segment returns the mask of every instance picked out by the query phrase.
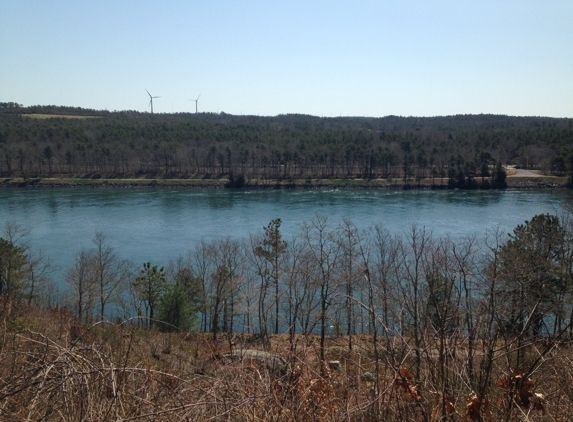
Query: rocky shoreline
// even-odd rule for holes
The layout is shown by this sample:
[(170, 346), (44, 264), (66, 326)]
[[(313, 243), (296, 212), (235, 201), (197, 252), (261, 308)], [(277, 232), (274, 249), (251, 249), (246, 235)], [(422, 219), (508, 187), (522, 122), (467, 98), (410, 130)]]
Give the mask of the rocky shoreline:
[[(72, 181), (64, 179), (33, 179), (24, 181), (20, 179), (5, 179), (0, 181), (0, 187), (25, 188), (101, 188), (124, 189), (164, 188), (175, 189), (227, 189), (231, 190), (252, 189), (302, 189), (306, 190), (313, 189), (326, 190), (330, 189), (351, 190), (456, 190), (448, 189), (446, 185), (436, 185), (416, 184), (408, 185), (393, 183), (374, 183), (366, 182), (362, 183), (354, 181), (350, 183), (331, 182), (327, 180), (310, 183), (293, 183), (266, 181), (262, 183), (247, 183), (239, 189), (226, 187), (223, 181), (219, 182), (172, 181), (168, 179), (163, 179), (128, 181), (109, 179), (93, 181)], [(518, 180), (514, 179), (509, 181), (507, 190), (525, 190), (529, 191), (536, 190), (568, 190), (567, 185), (544, 179), (532, 179)]]
[(515, 182), (508, 186), (508, 188), (518, 190), (571, 190), (565, 184), (555, 183), (545, 180), (532, 179), (530, 180), (526, 180)]

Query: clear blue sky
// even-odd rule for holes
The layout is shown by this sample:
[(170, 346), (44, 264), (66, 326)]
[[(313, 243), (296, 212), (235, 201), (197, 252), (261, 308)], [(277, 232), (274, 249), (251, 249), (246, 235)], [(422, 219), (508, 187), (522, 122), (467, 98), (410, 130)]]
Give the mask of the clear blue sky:
[(263, 115), (301, 113), (323, 116), (425, 116), (479, 113), (573, 117), (573, 0), (405, 0), (354, 1), (292, 0), (231, 1), (205, 0), (156, 1), (0, 0), (0, 102), (13, 101), (27, 105), (50, 104), (114, 110), (148, 110), (147, 88), (153, 95), (162, 96), (154, 101), (155, 112), (194, 111), (195, 105), (191, 100), (200, 94), (199, 111)]

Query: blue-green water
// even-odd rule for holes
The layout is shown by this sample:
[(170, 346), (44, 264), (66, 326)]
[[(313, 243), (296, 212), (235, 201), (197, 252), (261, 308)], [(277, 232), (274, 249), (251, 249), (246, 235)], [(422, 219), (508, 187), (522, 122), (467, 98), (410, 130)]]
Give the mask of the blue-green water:
[(426, 226), (437, 236), (449, 234), (455, 237), (471, 234), (482, 235), (488, 228), (499, 226), (508, 233), (518, 224), (540, 213), (558, 213), (569, 193), (536, 192), (398, 191), (302, 191), (260, 190), (248, 191), (161, 189), (135, 189), (53, 188), (31, 189), (0, 188), (0, 223), (10, 220), (28, 227), (33, 248), (42, 250), (63, 268), (69, 267), (77, 251), (84, 247), (91, 247), (91, 240), (97, 230), (104, 232), (115, 249), (121, 256), (137, 263), (148, 261), (162, 265), (180, 255), (184, 255), (200, 239), (210, 240), (220, 236), (243, 238), (262, 229), (271, 219), (282, 218), (282, 229), (287, 239), (298, 232), (298, 225), (313, 218), (316, 212), (327, 215), (334, 226), (347, 217), (359, 228), (366, 228), (378, 222), (394, 233), (404, 232), (412, 225)]

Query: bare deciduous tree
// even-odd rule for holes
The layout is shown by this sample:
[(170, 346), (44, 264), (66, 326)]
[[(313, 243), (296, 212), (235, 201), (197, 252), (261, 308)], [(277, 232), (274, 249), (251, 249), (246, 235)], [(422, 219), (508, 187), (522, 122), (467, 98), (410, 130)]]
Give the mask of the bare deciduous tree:
[(133, 276), (133, 264), (117, 255), (109, 243), (105, 234), (101, 232), (96, 232), (92, 242), (94, 246), (89, 252), (91, 268), (89, 272), (95, 291), (96, 300), (99, 308), (97, 314), (97, 320), (103, 320), (106, 316), (106, 306), (111, 302), (117, 301), (118, 297), (125, 291), (129, 282)]
[(308, 274), (313, 282), (318, 286), (320, 302), (320, 359), (324, 361), (325, 344), (327, 325), (329, 318), (328, 312), (332, 302), (332, 295), (336, 291), (337, 273), (339, 271), (338, 262), (341, 250), (333, 232), (328, 222), (327, 216), (318, 214), (309, 223), (303, 223), (301, 227), (303, 239), (307, 246), (311, 264), (308, 269)]

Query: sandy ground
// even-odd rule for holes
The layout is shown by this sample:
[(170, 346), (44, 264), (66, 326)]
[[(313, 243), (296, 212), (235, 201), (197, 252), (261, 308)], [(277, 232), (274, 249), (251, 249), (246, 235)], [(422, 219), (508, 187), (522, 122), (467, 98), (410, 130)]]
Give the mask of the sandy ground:
[(540, 172), (523, 169), (516, 169), (512, 166), (509, 166), (506, 168), (507, 172), (507, 177), (518, 178), (525, 178), (525, 177), (529, 178), (550, 177), (555, 177), (553, 176), (549, 176), (538, 173)]

